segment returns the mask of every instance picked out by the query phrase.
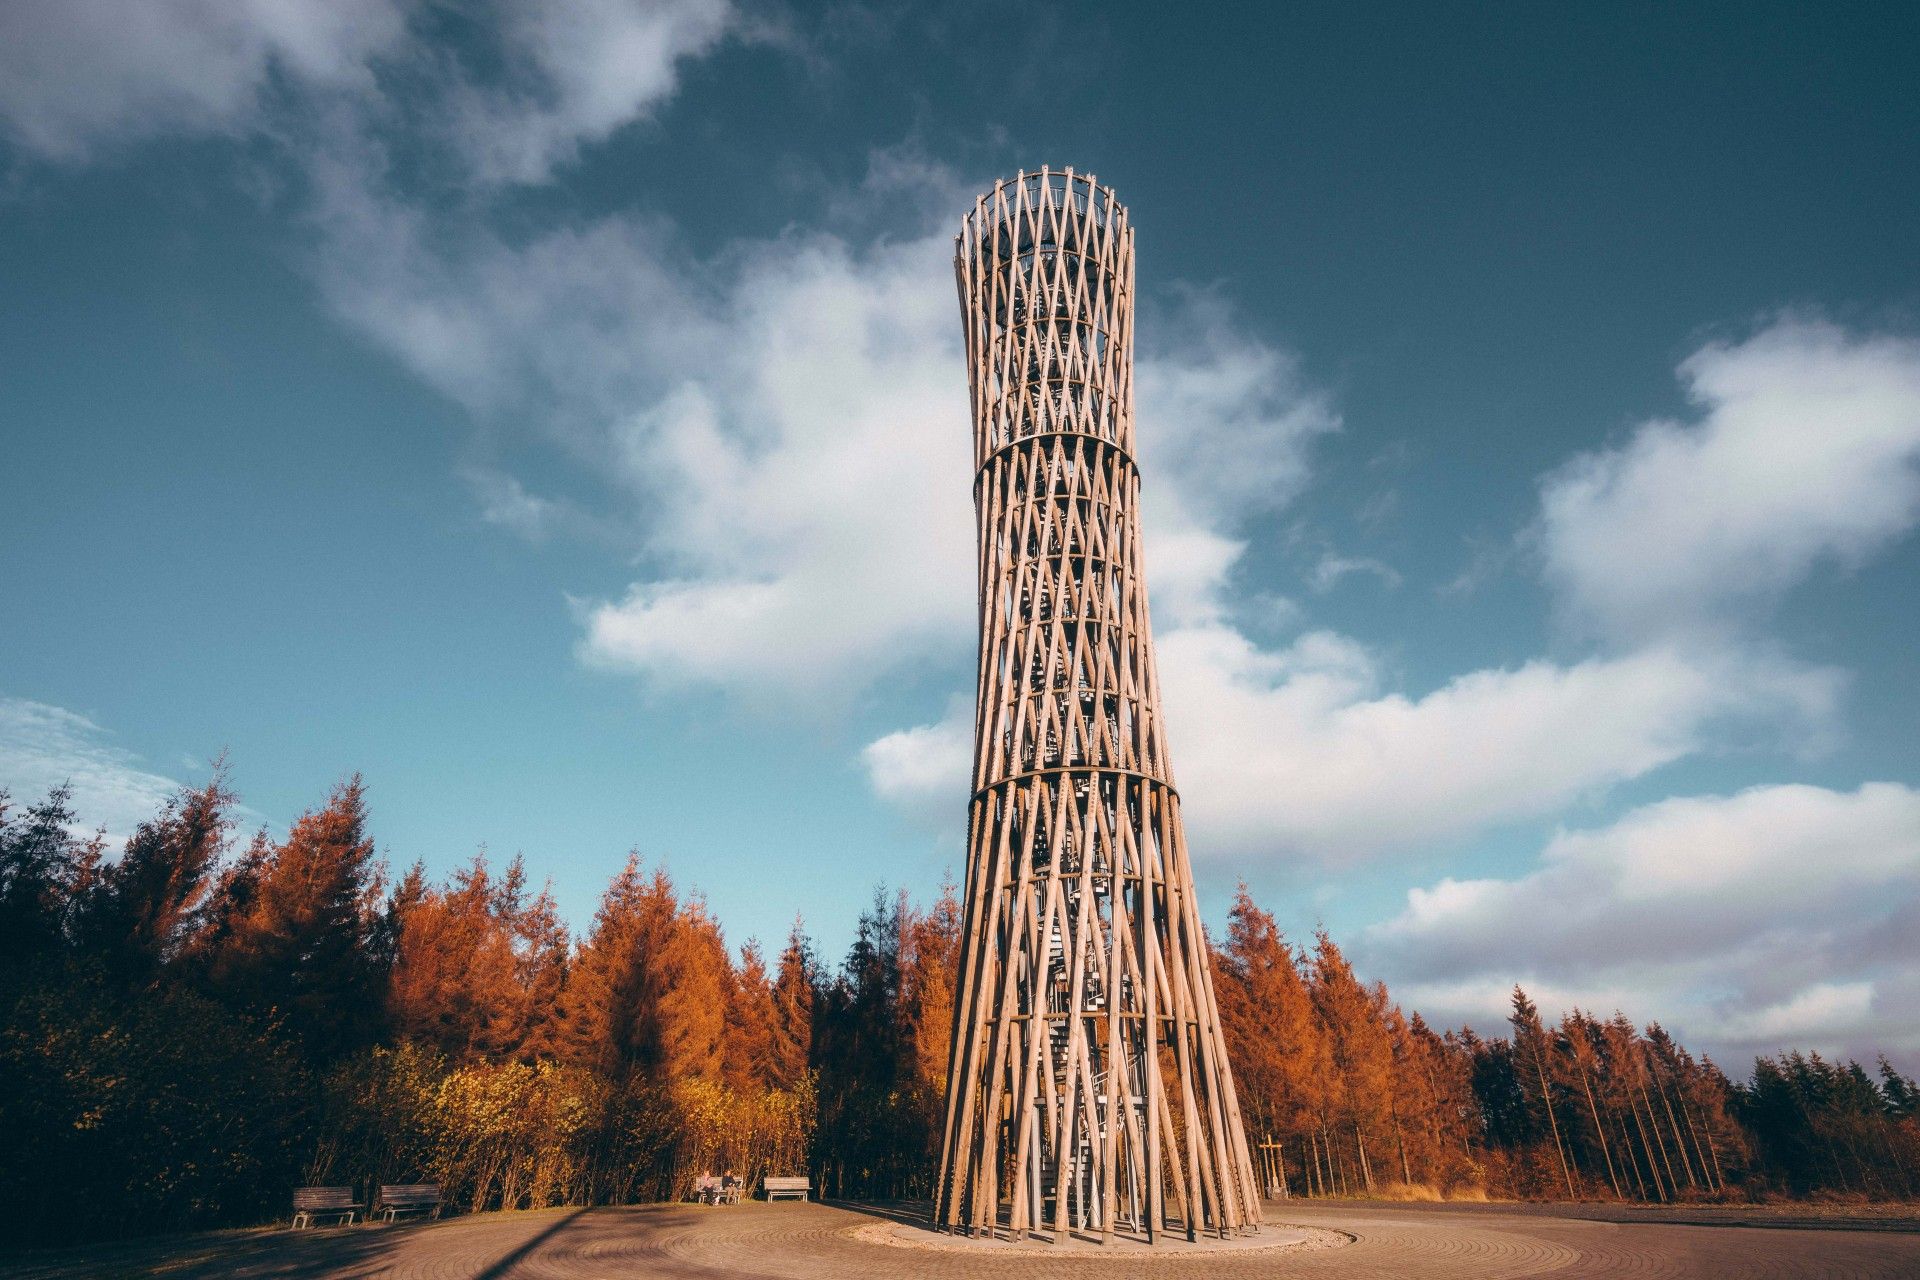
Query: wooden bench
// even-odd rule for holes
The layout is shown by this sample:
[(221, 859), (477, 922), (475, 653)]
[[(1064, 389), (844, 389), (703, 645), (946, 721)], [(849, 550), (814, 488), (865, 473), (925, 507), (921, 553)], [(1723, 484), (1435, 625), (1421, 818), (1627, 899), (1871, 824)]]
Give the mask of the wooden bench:
[(293, 1226), (296, 1230), (304, 1224), (311, 1227), (316, 1216), (341, 1217), (345, 1223), (351, 1223), (362, 1206), (355, 1201), (352, 1187), (300, 1187), (293, 1190)]
[(762, 1187), (767, 1202), (780, 1198), (797, 1198), (804, 1201), (810, 1198), (810, 1178), (806, 1176), (788, 1177), (779, 1177), (770, 1176), (763, 1178)]
[(437, 1218), (441, 1204), (441, 1188), (439, 1184), (381, 1185), (374, 1211), (384, 1213), (390, 1223), (401, 1213), (422, 1212)]

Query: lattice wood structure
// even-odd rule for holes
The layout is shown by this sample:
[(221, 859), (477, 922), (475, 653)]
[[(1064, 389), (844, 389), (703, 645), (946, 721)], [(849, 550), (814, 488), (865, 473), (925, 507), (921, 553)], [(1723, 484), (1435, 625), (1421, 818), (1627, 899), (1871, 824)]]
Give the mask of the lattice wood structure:
[(1144, 1234), (1230, 1233), (1259, 1223), (1259, 1198), (1225, 1050), (1163, 728), (1141, 555), (1139, 474), (1133, 456), (1133, 234), (1124, 208), (1089, 176), (1045, 169), (999, 183), (964, 220), (956, 251), (976, 439), (980, 641), (977, 728), (965, 914), (937, 1216), (942, 1228), (965, 1232)]

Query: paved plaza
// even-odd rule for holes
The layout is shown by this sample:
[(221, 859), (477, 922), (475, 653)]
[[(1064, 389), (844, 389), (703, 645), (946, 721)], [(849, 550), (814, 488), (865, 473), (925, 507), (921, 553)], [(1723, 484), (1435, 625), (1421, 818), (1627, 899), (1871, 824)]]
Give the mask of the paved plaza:
[(1920, 1274), (1920, 1221), (1836, 1222), (1817, 1229), (1760, 1212), (1663, 1215), (1643, 1211), (1531, 1206), (1394, 1205), (1297, 1201), (1266, 1206), (1274, 1230), (1259, 1238), (1161, 1258), (1104, 1256), (1090, 1243), (1059, 1249), (964, 1248), (915, 1226), (916, 1211), (785, 1203), (712, 1208), (673, 1205), (488, 1214), (413, 1225), (219, 1233), (52, 1255), (0, 1267), (5, 1280), (160, 1277), (170, 1280), (345, 1280), (357, 1276), (399, 1280), (611, 1280), (624, 1277), (801, 1279), (899, 1276), (1013, 1278), (1165, 1275), (1171, 1277), (1474, 1277), (1771, 1277), (1911, 1280)]

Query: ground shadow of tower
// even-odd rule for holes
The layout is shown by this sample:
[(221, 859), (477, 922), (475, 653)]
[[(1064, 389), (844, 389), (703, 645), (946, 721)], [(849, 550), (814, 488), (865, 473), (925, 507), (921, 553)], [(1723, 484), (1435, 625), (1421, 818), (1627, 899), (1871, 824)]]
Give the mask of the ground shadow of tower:
[(998, 183), (963, 221), (956, 256), (976, 441), (980, 641), (976, 740), (966, 904), (936, 1219), (945, 1229), (1071, 1232), (1227, 1232), (1258, 1224), (1258, 1197), (1226, 1055), (1165, 742), (1141, 558), (1138, 471), (1133, 458), (1133, 234), (1124, 208), (1089, 176), (1043, 170)]

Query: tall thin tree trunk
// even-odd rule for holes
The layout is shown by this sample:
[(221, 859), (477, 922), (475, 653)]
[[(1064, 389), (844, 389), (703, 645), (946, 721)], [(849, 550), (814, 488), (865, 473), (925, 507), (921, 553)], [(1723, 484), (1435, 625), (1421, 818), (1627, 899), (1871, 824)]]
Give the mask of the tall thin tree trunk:
[(1646, 1159), (1647, 1169), (1653, 1183), (1657, 1198), (1664, 1202), (1670, 1199), (1661, 1180), (1659, 1166), (1654, 1156), (1652, 1144), (1648, 1141), (1647, 1124), (1643, 1121), (1640, 1105), (1633, 1097), (1632, 1084), (1628, 1083), (1628, 1099), (1640, 1140), (1641, 1147)]
[(1412, 1180), (1401, 1128), (1397, 1113), (1397, 1100), (1390, 1098), (1390, 1116), (1392, 1123), (1394, 1140), (1401, 1164), (1404, 1184), (1411, 1185)]
[(1695, 1178), (1679, 1126), (1665, 1088), (1656, 1075), (1655, 1086), (1661, 1097), (1674, 1138), (1675, 1146), (1681, 1157), (1681, 1162), (1690, 1186), (1697, 1190), (1700, 1184)]
[(1712, 1159), (1716, 1182), (1720, 1190), (1724, 1191), (1725, 1187), (1724, 1175), (1719, 1160), (1712, 1127), (1703, 1115), (1701, 1126), (1705, 1130), (1708, 1152)]
[(1536, 1039), (1535, 1050), (1536, 1068), (1543, 1100), (1558, 1158), (1570, 1199), (1578, 1198), (1572, 1182), (1566, 1153), (1561, 1140), (1544, 1069), (1544, 1054), (1540, 1043)]
[(1624, 1199), (1620, 1182), (1615, 1171), (1605, 1130), (1592, 1091), (1589, 1077), (1584, 1060), (1579, 1062), (1584, 1093), (1589, 1103), (1590, 1114), (1595, 1126), (1596, 1136), (1601, 1146), (1610, 1181), (1617, 1199)]
[(1340, 1196), (1344, 1197), (1349, 1195), (1349, 1184), (1344, 1154), (1338, 1150), (1333, 1140), (1333, 1131), (1323, 1122), (1321, 1134), (1323, 1147), (1329, 1154), (1333, 1168), (1335, 1185)]
[(1641, 1099), (1646, 1113), (1648, 1126), (1652, 1133), (1665, 1174), (1665, 1179), (1673, 1198), (1678, 1196), (1678, 1183), (1672, 1172), (1671, 1161), (1666, 1148), (1665, 1140), (1659, 1129), (1656, 1114), (1653, 1112), (1644, 1077), (1639, 1082)]
[(1699, 1129), (1696, 1125), (1684, 1091), (1676, 1084), (1675, 1094), (1679, 1101), (1679, 1109), (1693, 1143), (1694, 1155), (1700, 1167), (1702, 1177), (1710, 1190), (1718, 1191), (1723, 1189), (1718, 1184), (1713, 1170), (1709, 1165), (1705, 1151), (1701, 1142)]
[(1635, 1153), (1632, 1132), (1626, 1125), (1616, 1117), (1623, 1152), (1636, 1188), (1638, 1199), (1643, 1202), (1648, 1201), (1646, 1181), (1642, 1175), (1638, 1158)]
[(1372, 1195), (1375, 1189), (1369, 1161), (1365, 1151), (1363, 1137), (1357, 1119), (1354, 1126), (1359, 1163), (1368, 1195)]

